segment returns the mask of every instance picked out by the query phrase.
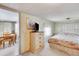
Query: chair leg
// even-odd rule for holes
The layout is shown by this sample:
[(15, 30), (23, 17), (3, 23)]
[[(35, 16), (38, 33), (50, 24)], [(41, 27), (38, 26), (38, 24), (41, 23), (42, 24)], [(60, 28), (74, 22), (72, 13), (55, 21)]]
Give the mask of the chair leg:
[(9, 46), (11, 46), (11, 41), (9, 41)]
[(15, 44), (15, 41), (12, 41), (13, 45)]
[(3, 48), (5, 48), (5, 42), (3, 42)]
[(16, 39), (14, 42), (16, 43)]

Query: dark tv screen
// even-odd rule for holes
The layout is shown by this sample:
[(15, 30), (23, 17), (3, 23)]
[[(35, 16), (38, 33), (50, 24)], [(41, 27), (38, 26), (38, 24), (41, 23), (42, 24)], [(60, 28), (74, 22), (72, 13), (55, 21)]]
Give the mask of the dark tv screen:
[(33, 30), (38, 31), (39, 31), (39, 24), (37, 23), (34, 24), (35, 29)]

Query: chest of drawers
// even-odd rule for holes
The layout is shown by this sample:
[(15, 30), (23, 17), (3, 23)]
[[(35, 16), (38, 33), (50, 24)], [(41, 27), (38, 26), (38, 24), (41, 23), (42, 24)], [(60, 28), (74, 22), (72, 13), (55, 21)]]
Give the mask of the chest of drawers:
[(31, 52), (37, 52), (41, 50), (44, 46), (44, 33), (42, 32), (33, 32), (35, 33), (31, 33)]

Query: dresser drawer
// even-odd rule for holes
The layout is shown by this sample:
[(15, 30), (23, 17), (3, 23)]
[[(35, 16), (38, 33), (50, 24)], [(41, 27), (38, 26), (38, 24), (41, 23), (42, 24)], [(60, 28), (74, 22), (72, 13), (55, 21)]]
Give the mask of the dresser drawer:
[(42, 33), (36, 33), (35, 36), (44, 36), (44, 34)]
[(44, 39), (44, 37), (42, 36), (37, 36), (34, 38), (39, 40), (40, 39)]
[(44, 37), (43, 36), (39, 36), (34, 39), (39, 40), (44, 39)]
[(42, 32), (32, 32), (32, 34), (39, 35), (44, 35), (44, 33)]
[(39, 49), (43, 48), (45, 46), (43, 45), (39, 45)]
[(39, 41), (39, 44), (44, 44), (44, 43), (43, 39), (42, 41)]
[(44, 42), (44, 40), (42, 39), (37, 40), (39, 39), (35, 40), (35, 43), (39, 43), (40, 44)]

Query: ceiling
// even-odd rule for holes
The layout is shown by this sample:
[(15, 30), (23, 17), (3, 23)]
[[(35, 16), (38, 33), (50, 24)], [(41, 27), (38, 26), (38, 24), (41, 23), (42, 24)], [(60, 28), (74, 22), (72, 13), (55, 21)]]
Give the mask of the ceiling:
[[(8, 7), (13, 8), (19, 11), (25, 12), (31, 15), (37, 16), (43, 18), (56, 22), (58, 22), (65, 21), (63, 22), (68, 21), (78, 21), (79, 19), (79, 4), (77, 3), (11, 3), (5, 4), (6, 3), (2, 4)], [(66, 18), (70, 18), (70, 20), (66, 20)]]

